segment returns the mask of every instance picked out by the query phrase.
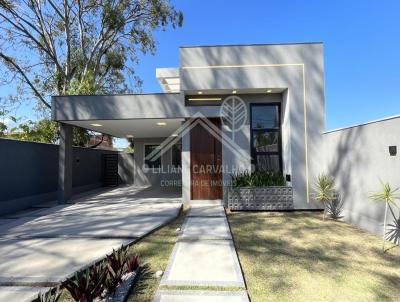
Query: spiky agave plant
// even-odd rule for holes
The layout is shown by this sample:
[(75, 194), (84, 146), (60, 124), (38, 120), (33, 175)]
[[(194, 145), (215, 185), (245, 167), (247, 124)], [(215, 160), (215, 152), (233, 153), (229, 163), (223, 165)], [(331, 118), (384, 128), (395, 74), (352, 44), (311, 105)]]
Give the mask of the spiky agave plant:
[(387, 214), (389, 205), (392, 204), (397, 207), (398, 207), (395, 200), (400, 198), (400, 194), (396, 193), (399, 189), (400, 188), (393, 189), (389, 183), (387, 182), (383, 182), (381, 179), (380, 182), (382, 187), (382, 191), (378, 192), (371, 193), (369, 196), (370, 200), (381, 202), (385, 202), (385, 210), (383, 228), (383, 251), (385, 251), (385, 240), (386, 234)]
[(334, 182), (333, 178), (325, 174), (319, 174), (316, 181), (314, 190), (315, 192), (315, 200), (323, 203), (324, 207), (323, 219), (325, 219), (326, 207), (328, 203), (332, 201), (335, 197), (336, 190), (335, 189)]
[(391, 211), (393, 218), (394, 216), (393, 224), (388, 224), (389, 228), (389, 229), (386, 235), (387, 235), (387, 239), (390, 241), (393, 241), (395, 244), (400, 245), (400, 215), (396, 218), (394, 211), (393, 211), (391, 206), (389, 206), (389, 210)]

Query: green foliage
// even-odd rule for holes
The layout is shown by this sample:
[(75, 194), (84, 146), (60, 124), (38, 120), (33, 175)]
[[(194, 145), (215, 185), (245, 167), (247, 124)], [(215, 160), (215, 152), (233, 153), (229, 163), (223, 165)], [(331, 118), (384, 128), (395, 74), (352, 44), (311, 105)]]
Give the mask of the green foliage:
[(381, 201), (385, 202), (390, 203), (398, 207), (395, 201), (400, 198), (400, 194), (396, 193), (399, 189), (393, 189), (389, 183), (388, 182), (384, 182), (380, 180), (381, 185), (383, 189), (379, 192), (369, 193), (369, 198), (374, 201)]
[(30, 98), (34, 95), (44, 106), (50, 108), (49, 95), (109, 93), (124, 93), (139, 88), (141, 81), (135, 74), (135, 67), (143, 53), (155, 54), (156, 43), (153, 33), (157, 30), (166, 30), (168, 25), (174, 28), (182, 26), (183, 14), (173, 6), (170, 0), (87, 0), (73, 1), (53, 0), (51, 4), (47, 1), (18, 1), (0, 0), (0, 15), (2, 44), (0, 48), (0, 61), (2, 68), (0, 74), (5, 80), (16, 78), (23, 88), (18, 93)]
[(3, 136), (20, 140), (37, 142), (48, 143), (57, 143), (59, 136), (59, 131), (57, 123), (53, 121), (47, 119), (43, 119), (36, 122), (29, 120), (25, 122), (20, 124), (16, 127), (11, 129), (11, 131)]
[(244, 187), (255, 187), (276, 186), (286, 186), (286, 181), (283, 175), (279, 173), (272, 172), (270, 171), (257, 170), (253, 172), (246, 171), (231, 175), (231, 188)]
[(385, 202), (385, 209), (383, 227), (383, 236), (382, 234), (383, 246), (382, 248), (384, 252), (385, 250), (385, 239), (386, 235), (387, 217), (388, 208), (392, 205), (398, 207), (397, 203), (396, 205), (396, 200), (400, 198), (400, 194), (396, 193), (399, 189), (398, 188), (394, 189), (391, 186), (388, 182), (383, 182), (381, 179), (380, 181), (382, 188), (383, 189), (379, 192), (370, 193), (369, 198), (374, 201), (383, 202), (381, 201)]
[(315, 199), (316, 201), (326, 203), (332, 201), (335, 197), (336, 192), (333, 178), (325, 174), (319, 174), (317, 178), (315, 185), (314, 192), (315, 190)]
[[(59, 128), (57, 122), (47, 119), (43, 119), (35, 122), (29, 120), (11, 129), (8, 133), (0, 131), (0, 137), (4, 137), (33, 142), (50, 143), (54, 144), (58, 143), (59, 137)], [(82, 147), (86, 146), (90, 136), (87, 130), (82, 128), (77, 127), (73, 127), (73, 145)], [(5, 130), (9, 130), (6, 127)]]

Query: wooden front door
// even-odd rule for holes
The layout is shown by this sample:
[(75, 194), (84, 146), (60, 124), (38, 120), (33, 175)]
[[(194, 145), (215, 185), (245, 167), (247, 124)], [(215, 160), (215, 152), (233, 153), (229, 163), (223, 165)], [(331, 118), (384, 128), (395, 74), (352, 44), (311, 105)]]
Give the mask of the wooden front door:
[[(209, 200), (222, 199), (222, 148), (221, 141), (208, 131), (209, 126), (200, 123), (191, 129), (190, 139), (191, 151), (191, 200)], [(220, 130), (221, 124), (219, 118), (210, 121)]]

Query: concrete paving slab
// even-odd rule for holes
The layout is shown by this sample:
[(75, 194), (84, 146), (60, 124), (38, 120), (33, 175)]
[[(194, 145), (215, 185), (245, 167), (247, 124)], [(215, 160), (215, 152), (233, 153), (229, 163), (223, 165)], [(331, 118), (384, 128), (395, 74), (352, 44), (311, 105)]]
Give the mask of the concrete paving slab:
[(0, 286), (0, 301), (7, 302), (19, 301), (20, 302), (30, 302), (34, 299), (37, 298), (39, 293), (42, 292), (42, 293), (46, 292), (50, 289), (48, 288), (34, 287), (20, 287), (18, 286), (16, 287)]
[(50, 209), (46, 209), (39, 212), (34, 213), (35, 216), (52, 215), (74, 215), (97, 216), (124, 216), (139, 215), (162, 216), (176, 216), (179, 212), (182, 204), (176, 203), (152, 204), (141, 204), (133, 202), (125, 202), (127, 203), (113, 204), (97, 204), (93, 203), (64, 205), (58, 206)]
[(103, 193), (90, 196), (86, 196), (72, 200), (68, 203), (117, 203), (129, 201), (138, 201), (142, 203), (168, 203), (173, 202), (182, 203), (181, 192), (174, 190), (161, 190), (150, 187), (146, 188), (140, 188), (129, 186), (125, 187), (117, 188)]
[(155, 294), (154, 302), (205, 302), (203, 301), (212, 302), (249, 302), (246, 292), (238, 291), (240, 292), (224, 291), (189, 291), (167, 290), (160, 290)]
[(182, 229), (182, 233), (180, 238), (185, 239), (232, 239), (228, 223), (226, 217), (190, 217), (185, 220)]
[(52, 216), (48, 216), (33, 218), (23, 218), (11, 223), (0, 225), (0, 236), (4, 238), (49, 238), (66, 237), (75, 238), (79, 237), (102, 238), (137, 238), (143, 236), (152, 230), (157, 228), (171, 219), (171, 216), (142, 216), (138, 215), (122, 216), (82, 216), (84, 215)]
[(187, 216), (190, 217), (219, 217), (225, 217), (225, 212), (223, 206), (219, 205), (191, 205), (189, 212)]
[(14, 240), (0, 241), (0, 253), (1, 257), (0, 266), (0, 285), (30, 285), (35, 284), (46, 285), (46, 283), (56, 283), (64, 279), (81, 268), (104, 257), (108, 253), (112, 252), (112, 248), (117, 249), (123, 244), (126, 244), (130, 241), (119, 239), (105, 239), (101, 240), (85, 239), (33, 239), (29, 240)]
[(177, 242), (171, 255), (167, 267), (160, 284), (163, 285), (173, 285), (230, 286), (245, 287), (240, 267), (234, 246), (232, 240), (201, 240), (199, 241), (181, 241)]

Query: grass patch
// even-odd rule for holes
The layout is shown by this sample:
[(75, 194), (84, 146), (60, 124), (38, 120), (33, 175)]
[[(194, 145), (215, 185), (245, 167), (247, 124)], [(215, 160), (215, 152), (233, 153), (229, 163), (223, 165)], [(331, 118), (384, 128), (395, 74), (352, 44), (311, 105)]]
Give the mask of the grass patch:
[(155, 294), (159, 286), (160, 278), (156, 278), (155, 273), (160, 270), (165, 271), (169, 257), (178, 238), (178, 234), (176, 229), (181, 227), (187, 210), (184, 210), (179, 217), (166, 226), (158, 230), (130, 247), (128, 253), (137, 254), (139, 255), (139, 260), (141, 265), (145, 265), (143, 271), (137, 283), (135, 284), (127, 301), (130, 302), (143, 302), (152, 301)]
[(400, 301), (400, 247), (395, 247), (385, 253), (381, 252), (381, 240), (378, 236), (372, 235), (346, 223), (329, 220), (322, 221), (322, 214), (313, 212), (289, 212), (285, 213), (261, 212), (235, 212), (228, 215), (229, 221), (247, 285), (249, 294), (252, 302), (261, 301), (305, 301)]

